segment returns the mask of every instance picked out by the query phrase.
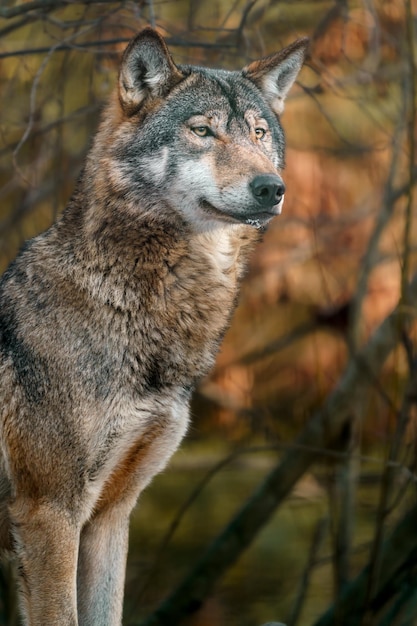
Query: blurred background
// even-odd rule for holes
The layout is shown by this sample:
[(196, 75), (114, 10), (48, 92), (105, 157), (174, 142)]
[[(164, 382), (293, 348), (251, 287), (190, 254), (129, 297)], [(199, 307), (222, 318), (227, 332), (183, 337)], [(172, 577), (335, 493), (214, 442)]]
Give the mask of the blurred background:
[[(194, 394), (189, 435), (165, 472), (143, 494), (133, 516), (126, 586), (125, 625), (254, 626), (273, 620), (292, 626), (356, 625), (403, 626), (417, 624), (417, 524), (416, 489), (417, 363), (415, 354), (417, 290), (415, 278), (417, 233), (416, 198), (417, 0), (140, 0), (134, 1), (0, 0), (0, 273), (25, 241), (48, 227), (69, 199), (106, 99), (114, 86), (121, 54), (131, 36), (150, 23), (165, 36), (176, 62), (236, 69), (307, 34), (311, 39), (310, 56), (288, 100), (282, 119), (287, 139), (286, 194), (283, 214), (274, 220), (252, 260), (237, 309), (214, 370)], [(0, 624), (18, 625), (14, 596), (10, 589), (10, 565), (3, 565), (0, 577)]]

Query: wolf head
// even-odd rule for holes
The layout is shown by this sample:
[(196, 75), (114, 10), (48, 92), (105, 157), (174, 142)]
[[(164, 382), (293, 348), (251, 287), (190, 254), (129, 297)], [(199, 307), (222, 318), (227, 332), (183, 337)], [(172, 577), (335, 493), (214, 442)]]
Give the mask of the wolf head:
[(116, 130), (108, 140), (113, 176), (117, 180), (118, 194), (123, 193), (133, 200), (136, 195), (142, 211), (145, 197), (147, 213), (157, 212), (161, 206), (177, 214), (198, 229), (221, 223), (243, 223), (262, 228), (274, 215), (281, 212), (285, 189), (280, 173), (284, 163), (284, 135), (279, 119), (284, 107), (284, 101), (304, 61), (308, 44), (307, 39), (300, 39), (280, 52), (251, 63), (241, 71), (227, 71), (175, 64), (163, 39), (154, 30), (147, 28), (131, 41), (124, 54), (120, 71), (118, 89), (119, 122)]

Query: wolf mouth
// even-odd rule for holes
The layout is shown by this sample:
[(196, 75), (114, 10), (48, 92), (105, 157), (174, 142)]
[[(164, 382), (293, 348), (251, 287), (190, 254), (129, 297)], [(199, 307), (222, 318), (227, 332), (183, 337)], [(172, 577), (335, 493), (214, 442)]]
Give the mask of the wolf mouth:
[(201, 208), (215, 216), (222, 221), (247, 224), (256, 228), (264, 228), (272, 218), (279, 214), (279, 212), (273, 210), (269, 211), (258, 211), (243, 213), (226, 212), (219, 209), (206, 200), (200, 200), (199, 204)]

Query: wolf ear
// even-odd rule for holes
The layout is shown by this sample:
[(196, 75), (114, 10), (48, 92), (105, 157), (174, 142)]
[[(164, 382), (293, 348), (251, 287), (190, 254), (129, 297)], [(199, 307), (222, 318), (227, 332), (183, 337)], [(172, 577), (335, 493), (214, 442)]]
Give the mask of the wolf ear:
[(123, 56), (119, 76), (119, 98), (123, 108), (128, 115), (133, 114), (148, 96), (153, 97), (164, 96), (183, 76), (174, 63), (164, 40), (153, 28), (146, 28), (137, 35), (128, 45)]
[(275, 113), (279, 116), (284, 109), (284, 101), (298, 74), (306, 58), (309, 42), (308, 38), (301, 38), (279, 52), (255, 61), (251, 63), (242, 70), (243, 75), (256, 84)]

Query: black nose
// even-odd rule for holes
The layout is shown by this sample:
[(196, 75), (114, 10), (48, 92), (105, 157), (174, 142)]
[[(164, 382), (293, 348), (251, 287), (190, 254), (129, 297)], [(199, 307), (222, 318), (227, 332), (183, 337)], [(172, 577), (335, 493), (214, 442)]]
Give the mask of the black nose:
[(265, 208), (271, 208), (280, 202), (285, 192), (285, 186), (282, 180), (279, 176), (271, 174), (257, 175), (249, 184), (253, 195), (259, 205)]

